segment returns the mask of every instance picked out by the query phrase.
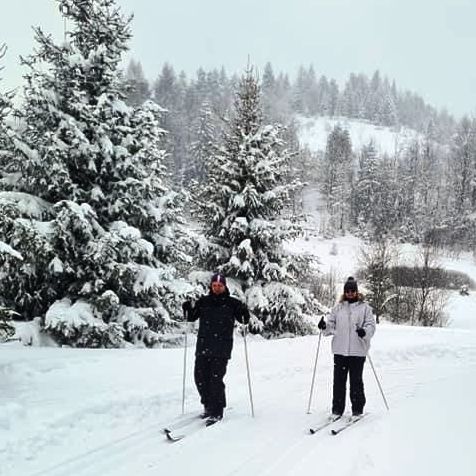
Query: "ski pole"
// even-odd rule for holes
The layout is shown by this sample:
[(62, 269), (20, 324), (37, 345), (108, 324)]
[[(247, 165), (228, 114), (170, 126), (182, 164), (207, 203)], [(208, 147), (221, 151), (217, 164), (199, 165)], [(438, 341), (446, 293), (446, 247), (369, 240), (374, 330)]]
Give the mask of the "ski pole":
[(312, 380), (310, 392), (308, 405), (307, 414), (311, 414), (311, 404), (313, 395), (317, 365), (320, 346), (322, 334), (322, 331), (320, 331), (316, 353), (314, 366)]
[(188, 345), (187, 341), (188, 333), (188, 323), (186, 319), (187, 316), (185, 310), (184, 312), (184, 316), (186, 324), (185, 326), (184, 345), (184, 354), (183, 369), (182, 402), (182, 414), (186, 413), (185, 412), (185, 391), (186, 377), (187, 355), (187, 349)]
[(251, 409), (251, 414), (254, 419), (255, 414), (254, 413), (254, 409), (252, 391), (249, 362), (247, 346), (247, 341), (246, 337), (247, 329), (246, 324), (243, 328), (244, 345), (247, 374), (248, 385), (250, 401)]
[(372, 360), (369, 353), (368, 355), (369, 361), (379, 388), (380, 391), (384, 401), (387, 410), (389, 410), (389, 406), (387, 402), (386, 398), (379, 380), (372, 361)]

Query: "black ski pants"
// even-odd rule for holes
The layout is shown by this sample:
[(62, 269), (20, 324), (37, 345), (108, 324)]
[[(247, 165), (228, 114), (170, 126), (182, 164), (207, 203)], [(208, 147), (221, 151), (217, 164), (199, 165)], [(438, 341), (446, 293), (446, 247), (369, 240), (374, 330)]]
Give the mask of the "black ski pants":
[(353, 414), (359, 414), (363, 412), (366, 401), (362, 376), (366, 357), (354, 356), (345, 356), (334, 354), (334, 373), (333, 394), (332, 413), (342, 415), (345, 409), (347, 376), (349, 373), (350, 379), (350, 397)]
[(225, 385), (223, 381), (226, 371), (228, 359), (221, 357), (197, 356), (195, 362), (194, 376), (197, 389), (201, 399), (201, 402), (210, 416), (215, 416), (219, 417), (223, 416), (223, 410), (226, 406)]

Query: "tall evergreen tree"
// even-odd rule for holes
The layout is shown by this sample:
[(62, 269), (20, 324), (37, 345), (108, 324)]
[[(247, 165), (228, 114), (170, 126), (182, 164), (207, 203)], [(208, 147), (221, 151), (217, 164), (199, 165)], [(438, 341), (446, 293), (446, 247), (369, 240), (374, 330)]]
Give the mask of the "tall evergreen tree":
[(442, 167), (438, 160), (434, 137), (432, 130), (433, 126), (430, 126), (425, 138), (420, 141), (421, 155), (421, 159), (417, 189), (415, 218), (417, 234), (419, 241), (425, 241), (425, 237), (434, 229), (441, 229), (444, 216), (442, 198), (442, 186), (443, 172)]
[(305, 100), (306, 106), (307, 111), (310, 116), (316, 116), (319, 111), (319, 93), (316, 75), (313, 65), (310, 66), (307, 72)]
[(269, 334), (277, 334), (287, 331), (302, 333), (311, 330), (310, 313), (317, 309), (317, 305), (304, 290), (297, 288), (299, 274), (305, 267), (298, 259), (286, 253), (283, 246), (285, 240), (291, 239), (300, 233), (300, 227), (290, 219), (286, 219), (283, 213), (288, 206), (291, 191), (297, 184), (286, 182), (290, 157), (281, 138), (281, 130), (277, 126), (263, 126), (259, 86), (250, 68), (241, 79), (235, 102), (235, 112), (225, 139), (225, 145), (213, 159), (213, 165), (210, 169), (208, 183), (201, 194), (201, 210), (205, 233), (211, 245), (203, 254), (207, 268), (223, 270), (227, 275), (238, 280), (246, 294), (248, 303), (254, 317), (254, 326)]
[(219, 91), (217, 109), (216, 113), (219, 118), (224, 118), (228, 113), (231, 108), (232, 104), (233, 93), (231, 89), (231, 85), (224, 67), (222, 67), (220, 71), (219, 80)]
[(339, 97), (339, 89), (337, 83), (334, 79), (331, 79), (329, 83), (329, 87), (328, 114), (332, 117), (336, 115), (337, 113)]
[(162, 68), (161, 72), (154, 84), (153, 91), (154, 101), (161, 107), (165, 109), (161, 122), (162, 127), (168, 131), (166, 139), (166, 146), (169, 153), (167, 157), (167, 168), (171, 173), (176, 183), (180, 183), (182, 178), (182, 169), (186, 162), (183, 157), (182, 153), (184, 149), (183, 143), (182, 126), (182, 118), (178, 111), (179, 100), (178, 91), (177, 78), (174, 68), (169, 63), (165, 63)]
[(327, 200), (327, 207), (331, 221), (331, 227), (332, 231), (345, 232), (350, 218), (350, 199), (352, 183), (353, 169), (353, 160), (351, 140), (348, 131), (337, 124), (328, 137), (324, 159), (323, 190)]
[(135, 107), (142, 105), (145, 101), (149, 99), (151, 94), (149, 84), (144, 74), (141, 63), (138, 60), (137, 62), (131, 59), (126, 72), (127, 92), (126, 103)]
[[(9, 127), (6, 123), (6, 119), (12, 107), (11, 101), (12, 97), (12, 93), (4, 93), (0, 90), (0, 202), (3, 198), (1, 190), (3, 183), (6, 178), (7, 166), (11, 157), (8, 151), (8, 147), (11, 140), (12, 134)], [(11, 323), (12, 310), (6, 307), (4, 298), (0, 292), (0, 342), (4, 342), (14, 335), (15, 329)], [(17, 260), (21, 260), (21, 256), (17, 253), (7, 244), (0, 240), (0, 261), (2, 255), (9, 255), (9, 257)], [(0, 44), (0, 62), (7, 51), (6, 45)], [(0, 66), (0, 73), (4, 67)]]
[(217, 141), (216, 130), (211, 109), (208, 102), (203, 102), (200, 114), (194, 124), (193, 131), (193, 142), (191, 143), (190, 166), (186, 176), (189, 179), (194, 178), (201, 182), (205, 181), (208, 175), (208, 168), (210, 165), (210, 158), (214, 155)]
[(324, 75), (322, 75), (319, 80), (317, 88), (317, 109), (318, 113), (325, 116), (330, 115), (330, 86), (327, 77)]
[(474, 238), (476, 226), (476, 221), (474, 218), (474, 212), (476, 205), (476, 121), (466, 117), (461, 120), (456, 134), (454, 137), (452, 147), (452, 164), (453, 188), (454, 192), (451, 208), (453, 219), (452, 227), (454, 232), (454, 237), (460, 242), (468, 244), (472, 244), (476, 242)]
[(177, 80), (174, 68), (169, 63), (165, 63), (162, 68), (161, 72), (154, 85), (154, 98), (157, 103), (168, 110), (175, 110), (177, 96), (176, 92)]
[(1, 239), (17, 250), (24, 260), (2, 259), (2, 267), (8, 272), (0, 284), (0, 294), (24, 317), (43, 316), (45, 328), (61, 342), (73, 345), (119, 345), (124, 339), (152, 344), (160, 339), (158, 332), (172, 322), (171, 318), (179, 315), (179, 294), (173, 265), (180, 252), (177, 234), (177, 220), (181, 220), (177, 194), (168, 189), (165, 181), (163, 140), (164, 132), (159, 125), (161, 109), (149, 102), (137, 109), (126, 106), (121, 92), (123, 82), (117, 70), (131, 34), (128, 19), (122, 15), (113, 0), (57, 0), (72, 29), (66, 42), (58, 45), (40, 29), (36, 29), (37, 51), (23, 62), (30, 70), (26, 76), (25, 101), (19, 114), (25, 125), (21, 140), (16, 140), (17, 169), (21, 174), (14, 193), (1, 203)]
[(305, 99), (307, 87), (307, 72), (302, 64), (299, 68), (296, 79), (293, 86), (292, 95), (292, 106), (294, 111), (299, 114), (306, 114), (306, 106)]
[[(6, 120), (12, 109), (12, 104), (13, 94), (10, 92), (4, 92), (0, 91), (0, 166), (4, 171), (7, 166), (9, 159), (9, 155), (7, 149), (7, 145), (11, 140), (11, 129), (7, 124)], [(7, 50), (6, 44), (0, 44), (0, 62), (5, 55)], [(0, 74), (3, 69), (0, 65)]]
[(292, 108), (291, 104), (292, 90), (288, 75), (282, 73), (277, 76), (276, 81), (275, 91), (274, 116), (278, 122), (283, 123), (287, 121), (292, 114)]
[(385, 218), (379, 209), (381, 204), (381, 189), (380, 191), (381, 178), (379, 172), (379, 159), (373, 142), (371, 142), (362, 148), (359, 158), (359, 167), (356, 182), (353, 188), (353, 197), (352, 201), (353, 213), (352, 217), (363, 232), (368, 232), (373, 231), (385, 223)]
[(264, 117), (268, 122), (272, 123), (276, 116), (275, 110), (276, 90), (276, 80), (271, 63), (269, 61), (265, 66), (263, 74), (262, 83), (262, 93), (263, 111)]
[(421, 165), (421, 153), (419, 144), (416, 139), (410, 146), (399, 163), (397, 172), (398, 176), (398, 197), (396, 205), (398, 216), (397, 220), (399, 225), (399, 236), (410, 241), (417, 239), (416, 222), (415, 216), (418, 185), (418, 178)]

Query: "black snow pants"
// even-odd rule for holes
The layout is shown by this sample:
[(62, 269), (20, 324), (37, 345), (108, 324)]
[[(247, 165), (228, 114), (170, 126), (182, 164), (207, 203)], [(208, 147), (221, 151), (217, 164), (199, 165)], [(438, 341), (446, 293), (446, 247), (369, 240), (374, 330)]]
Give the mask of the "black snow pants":
[(350, 374), (350, 397), (353, 415), (362, 413), (366, 402), (364, 390), (364, 386), (362, 377), (364, 364), (367, 357), (353, 356), (345, 356), (334, 354), (334, 374), (333, 393), (332, 414), (343, 414), (345, 409), (346, 397), (346, 393), (347, 375)]
[(195, 362), (194, 376), (197, 389), (201, 398), (201, 402), (210, 416), (223, 417), (223, 410), (226, 406), (225, 385), (223, 381), (226, 371), (228, 358), (208, 356), (197, 356)]

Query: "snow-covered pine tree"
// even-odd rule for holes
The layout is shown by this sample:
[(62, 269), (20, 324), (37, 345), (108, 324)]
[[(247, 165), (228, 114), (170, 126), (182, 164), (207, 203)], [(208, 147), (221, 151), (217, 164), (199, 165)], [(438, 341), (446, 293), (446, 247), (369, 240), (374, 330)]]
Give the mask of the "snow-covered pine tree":
[(296, 221), (282, 215), (288, 206), (291, 190), (299, 184), (286, 182), (291, 159), (281, 138), (281, 130), (278, 126), (263, 126), (259, 84), (249, 68), (241, 79), (235, 101), (235, 112), (225, 139), (225, 144), (211, 160), (208, 182), (202, 191), (200, 204), (204, 230), (210, 246), (201, 250), (205, 266), (209, 269), (217, 269), (240, 282), (254, 319), (252, 325), (256, 331), (260, 330), (267, 335), (275, 335), (287, 332), (301, 334), (312, 330), (312, 319), (319, 309), (319, 303), (312, 299), (302, 283), (309, 282), (305, 273), (307, 261), (284, 251), (284, 242), (298, 236), (302, 230)]
[(293, 111), (299, 114), (306, 114), (306, 108), (305, 99), (307, 83), (307, 72), (302, 64), (299, 68), (296, 79), (293, 86), (292, 93), (292, 105)]
[(390, 89), (385, 89), (384, 91), (382, 112), (381, 119), (381, 124), (391, 127), (398, 125), (399, 122), (397, 109), (394, 101), (392, 97)]
[(225, 68), (222, 66), (219, 73), (218, 86), (219, 87), (218, 92), (214, 93), (216, 112), (217, 116), (221, 118), (225, 117), (228, 113), (232, 106), (232, 101), (233, 95), (231, 89), (231, 84), (226, 72)]
[(397, 172), (398, 178), (398, 192), (396, 205), (397, 215), (397, 220), (399, 227), (398, 234), (405, 240), (411, 241), (417, 239), (415, 213), (416, 209), (415, 205), (417, 196), (417, 189), (419, 173), (421, 166), (421, 152), (418, 140), (415, 140), (408, 148), (399, 163)]
[(276, 81), (271, 62), (267, 62), (264, 69), (261, 86), (262, 90), (263, 118), (268, 122), (271, 123), (275, 120), (276, 114), (275, 116), (276, 88)]
[(182, 135), (181, 126), (181, 118), (177, 115), (179, 101), (176, 74), (174, 68), (170, 64), (165, 63), (162, 68), (161, 72), (153, 85), (153, 100), (166, 110), (161, 120), (161, 124), (168, 132), (166, 139), (166, 147), (169, 153), (167, 157), (167, 167), (172, 172), (175, 183), (181, 183), (182, 176), (183, 158), (179, 152), (183, 149), (180, 145)]
[(385, 225), (385, 217), (382, 212), (381, 207), (381, 198), (382, 193), (381, 186), (380, 162), (373, 142), (372, 141), (361, 149), (359, 160), (359, 167), (356, 180), (352, 190), (352, 222), (359, 228), (361, 233), (368, 237), (372, 236), (374, 232), (378, 232), (381, 227)]
[(374, 232), (375, 238), (379, 239), (384, 235), (389, 235), (394, 236), (397, 229), (398, 219), (398, 212), (397, 212), (400, 184), (396, 166), (397, 158), (384, 153), (379, 162), (378, 177), (380, 184), (379, 188), (380, 192), (378, 199), (379, 216), (376, 215), (376, 226)]
[(176, 92), (177, 82), (176, 74), (174, 68), (169, 63), (165, 63), (154, 85), (154, 99), (163, 107), (169, 110), (175, 110), (177, 103), (177, 96)]
[(194, 178), (200, 182), (206, 180), (208, 174), (209, 158), (214, 154), (217, 141), (215, 126), (212, 112), (209, 104), (206, 100), (202, 105), (199, 115), (195, 122), (193, 129), (193, 140), (190, 146), (190, 163), (186, 174), (185, 175), (186, 179)]
[(2, 192), (0, 236), (17, 255), (0, 256), (4, 276), (0, 284), (0, 295), (25, 318), (44, 316), (44, 328), (63, 344), (90, 346), (116, 346), (127, 340), (151, 345), (160, 340), (159, 332), (173, 323), (172, 318), (180, 315), (180, 293), (186, 285), (175, 278), (174, 261), (181, 252), (176, 223), (180, 220), (179, 197), (168, 189), (165, 181), (163, 140), (164, 132), (159, 126), (161, 109), (150, 102), (137, 109), (126, 106), (121, 93), (122, 80), (117, 70), (130, 37), (129, 20), (122, 15), (113, 0), (57, 0), (72, 29), (66, 42), (58, 46), (50, 36), (36, 28), (37, 52), (24, 61), (29, 68), (23, 108), (19, 112), (23, 125), (21, 140), (16, 140), (16, 167), (21, 176), (13, 192)]
[(369, 85), (369, 90), (365, 105), (365, 115), (366, 119), (375, 124), (382, 124), (382, 120), (384, 105), (384, 100), (382, 92), (382, 81), (380, 76), (380, 72), (376, 70), (373, 75)]
[[(4, 132), (5, 123), (5, 119), (8, 113), (11, 106), (11, 94), (7, 94), (0, 91), (0, 123), (1, 127), (0, 132)], [(0, 44), (0, 61), (3, 59), (7, 51), (7, 46), (4, 44)], [(0, 66), (0, 74), (3, 69), (3, 66)], [(0, 79), (1, 81), (1, 76)]]
[(461, 243), (465, 243), (467, 246), (475, 243), (476, 223), (474, 212), (476, 204), (476, 120), (465, 117), (460, 122), (457, 132), (454, 136), (452, 146), (452, 187), (454, 191), (452, 202), (450, 206), (450, 226), (453, 232), (454, 239)]
[(318, 86), (317, 82), (316, 75), (313, 65), (310, 65), (307, 74), (306, 87), (306, 91), (304, 99), (306, 104), (307, 111), (310, 116), (317, 116), (319, 109), (319, 97)]
[(275, 117), (280, 118), (280, 122), (292, 116), (292, 104), (291, 106), (292, 88), (289, 79), (288, 75), (282, 73), (277, 76), (275, 84), (275, 91), (276, 101), (274, 105)]
[[(8, 146), (12, 136), (10, 129), (6, 123), (6, 119), (11, 110), (12, 104), (11, 105), (12, 94), (0, 91), (0, 180), (1, 188), (3, 183), (7, 178), (5, 174), (7, 170), (5, 165), (9, 162), (10, 156), (8, 150)], [(12, 310), (4, 307), (5, 303), (4, 298), (0, 292), (0, 343), (11, 337), (15, 331), (14, 327), (10, 324)], [(9, 255), (14, 257), (16, 253), (9, 245), (0, 240), (0, 260), (2, 255)], [(7, 49), (6, 44), (0, 44), (0, 61), (5, 56)], [(0, 74), (4, 67), (0, 66)], [(17, 254), (16, 259), (20, 258)]]
[[(7, 124), (6, 119), (12, 108), (12, 102), (13, 94), (10, 92), (6, 92), (0, 91), (0, 167), (4, 168), (8, 162), (8, 156), (7, 145), (11, 139), (11, 133), (10, 128)], [(0, 44), (0, 62), (7, 52), (7, 46), (4, 44)], [(0, 66), (0, 74), (4, 67)], [(4, 177), (0, 177), (1, 180)], [(0, 80), (1, 82), (1, 75)]]
[[(419, 241), (425, 242), (429, 239), (436, 244), (443, 239), (444, 242), (444, 237), (439, 235), (442, 228), (445, 213), (444, 208), (446, 204), (443, 201), (443, 195), (442, 191), (446, 188), (445, 180), (449, 177), (443, 172), (439, 157), (439, 153), (434, 136), (432, 132), (432, 125), (430, 124), (429, 129), (424, 139), (420, 140), (420, 150), (421, 158), (415, 208), (415, 227)], [(445, 243), (441, 242), (439, 244), (443, 245)]]
[(350, 80), (346, 82), (344, 90), (343, 90), (338, 102), (338, 110), (337, 112), (339, 116), (349, 117), (350, 118), (357, 117), (358, 113), (358, 103), (356, 95), (352, 87), (353, 86)]
[(134, 107), (137, 107), (143, 104), (147, 100), (149, 99), (151, 94), (149, 84), (144, 74), (141, 63), (132, 59), (131, 59), (126, 71), (127, 92), (126, 103)]
[(344, 233), (349, 223), (351, 189), (353, 174), (353, 161), (351, 140), (348, 131), (337, 124), (328, 136), (324, 160), (324, 168), (322, 189), (327, 201), (327, 208), (329, 213), (331, 226), (331, 232), (337, 232)]
[(322, 75), (319, 80), (317, 88), (318, 95), (317, 102), (318, 100), (317, 109), (318, 114), (325, 116), (330, 114), (330, 89), (328, 80), (326, 76)]
[(337, 83), (335, 79), (331, 79), (329, 83), (329, 90), (328, 109), (328, 113), (326, 113), (330, 116), (335, 116), (337, 113), (338, 104), (339, 100), (339, 89)]

